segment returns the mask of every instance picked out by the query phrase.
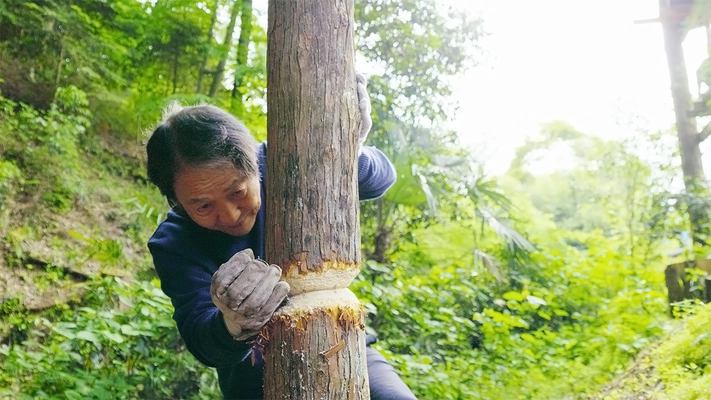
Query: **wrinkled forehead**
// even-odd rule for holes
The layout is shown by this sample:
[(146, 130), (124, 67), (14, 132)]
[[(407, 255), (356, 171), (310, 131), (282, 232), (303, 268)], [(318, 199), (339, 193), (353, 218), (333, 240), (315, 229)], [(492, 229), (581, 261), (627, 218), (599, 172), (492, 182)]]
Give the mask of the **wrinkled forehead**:
[(236, 174), (238, 179), (246, 179), (256, 174), (251, 174), (238, 166), (229, 158), (221, 158), (219, 159), (197, 163), (187, 162), (183, 160), (179, 160), (176, 162), (175, 179), (177, 180), (179, 175), (180, 175), (187, 171), (196, 172), (200, 172), (206, 175), (216, 174), (220, 175), (227, 174), (232, 175)]
[(220, 166), (185, 166), (176, 174), (176, 178), (174, 184), (174, 188), (176, 195), (181, 201), (186, 201), (193, 197), (200, 197), (208, 193), (228, 192), (242, 185), (246, 182), (250, 181), (250, 177), (230, 164), (224, 164)]

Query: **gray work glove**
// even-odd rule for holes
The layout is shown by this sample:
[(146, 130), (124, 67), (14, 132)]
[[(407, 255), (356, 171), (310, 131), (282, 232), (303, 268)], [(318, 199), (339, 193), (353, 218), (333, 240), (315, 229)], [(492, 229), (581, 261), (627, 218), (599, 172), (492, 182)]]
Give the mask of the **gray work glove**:
[(365, 76), (357, 72), (356, 77), (357, 92), (358, 100), (358, 105), (361, 115), (362, 125), (359, 140), (358, 155), (360, 155), (362, 151), (362, 147), (372, 126), (371, 109), (371, 103), (366, 88), (367, 82)]
[(232, 258), (222, 265), (213, 276), (210, 291), (213, 302), (222, 313), (226, 327), (232, 336), (237, 340), (246, 340), (256, 335), (269, 320), (274, 312), (282, 303), (287, 296), (290, 288), (287, 282), (279, 281), (281, 274), (281, 269), (275, 265), (271, 265), (260, 259), (255, 259), (251, 248), (236, 253)]

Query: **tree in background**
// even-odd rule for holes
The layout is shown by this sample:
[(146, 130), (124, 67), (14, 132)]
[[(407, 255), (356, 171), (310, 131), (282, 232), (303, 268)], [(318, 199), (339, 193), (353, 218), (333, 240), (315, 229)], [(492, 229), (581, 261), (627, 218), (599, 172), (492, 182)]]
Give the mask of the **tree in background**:
[(705, 1), (683, 0), (670, 1), (659, 0), (659, 10), (671, 83), (671, 94), (673, 99), (682, 168), (686, 190), (686, 207), (691, 223), (692, 239), (696, 245), (706, 245), (711, 232), (711, 223), (708, 208), (709, 189), (702, 163), (700, 144), (711, 135), (711, 122), (698, 132), (687, 73), (683, 44), (689, 30), (701, 26), (707, 26), (711, 21), (711, 5)]
[[(656, 234), (650, 236), (651, 229), (655, 223), (671, 217), (668, 207), (669, 201), (680, 194), (673, 181), (678, 169), (667, 165), (654, 165), (670, 151), (668, 144), (662, 144), (661, 137), (653, 138), (646, 132), (641, 132), (629, 141), (606, 140), (577, 130), (566, 122), (554, 121), (543, 127), (539, 138), (529, 140), (516, 150), (516, 154), (506, 175), (508, 192), (524, 193), (538, 210), (550, 215), (557, 227), (565, 231), (600, 232), (606, 237), (619, 239), (623, 241), (622, 251), (632, 256), (643, 255), (645, 260), (655, 256), (654, 248), (661, 239), (674, 236), (670, 227), (662, 229), (660, 225), (655, 227)], [(537, 163), (549, 165), (551, 159), (558, 160), (559, 166), (555, 171), (535, 172)], [(676, 230), (687, 229), (683, 223), (677, 225)]]
[(252, 0), (243, 0), (242, 9), (240, 32), (237, 50), (236, 63), (234, 70), (234, 80), (231, 93), (233, 101), (238, 98), (239, 111), (238, 116), (244, 113), (243, 95), (240, 90), (244, 83), (244, 78), (248, 71), (247, 67), (249, 47), (251, 42), (252, 24), (253, 15), (252, 10)]
[[(374, 242), (366, 245), (370, 257), (381, 263), (387, 261), (386, 253), (391, 250), (393, 233), (405, 226), (414, 226), (434, 217), (437, 202), (462, 191), (454, 176), (463, 171), (450, 168), (455, 164), (467, 169), (470, 162), (456, 144), (456, 135), (441, 128), (441, 122), (452, 116), (454, 111), (447, 98), (451, 91), (450, 79), (474, 65), (477, 50), (475, 43), (482, 33), (481, 22), (464, 13), (427, 0), (402, 0), (394, 1), (368, 0), (356, 3), (356, 43), (358, 51), (378, 72), (369, 77), (369, 88), (373, 102), (374, 124), (370, 140), (393, 160), (399, 173), (399, 180), (382, 200), (361, 205), (365, 220), (376, 221)], [(457, 160), (450, 164), (450, 156)], [(433, 160), (441, 161), (438, 166)]]

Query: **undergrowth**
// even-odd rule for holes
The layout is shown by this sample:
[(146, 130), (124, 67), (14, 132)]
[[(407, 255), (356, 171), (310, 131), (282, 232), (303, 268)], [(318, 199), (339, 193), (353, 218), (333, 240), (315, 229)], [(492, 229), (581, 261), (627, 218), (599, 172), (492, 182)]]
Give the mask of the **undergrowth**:
[(686, 310), (678, 328), (674, 330), (658, 345), (641, 355), (634, 366), (624, 377), (608, 388), (606, 392), (597, 398), (602, 400), (641, 399), (672, 400), (699, 400), (711, 398), (711, 306), (707, 305), (685, 306)]

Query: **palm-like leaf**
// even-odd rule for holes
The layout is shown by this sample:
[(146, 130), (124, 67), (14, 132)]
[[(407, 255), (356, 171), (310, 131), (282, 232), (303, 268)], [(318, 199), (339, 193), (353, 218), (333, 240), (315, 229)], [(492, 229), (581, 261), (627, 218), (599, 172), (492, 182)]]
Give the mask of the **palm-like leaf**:
[(386, 194), (385, 199), (395, 204), (416, 207), (420, 207), (426, 204), (431, 213), (437, 213), (437, 203), (431, 185), (431, 181), (417, 164), (414, 164), (413, 157), (400, 155), (393, 160), (398, 176), (396, 182)]
[(486, 204), (489, 202), (493, 202), (497, 206), (508, 212), (511, 211), (514, 207), (510, 200), (501, 192), (499, 191), (496, 183), (483, 177), (478, 177), (468, 188), (468, 193), (471, 199), (477, 208)]
[[(511, 252), (516, 257), (535, 250), (533, 245), (495, 213), (494, 209), (510, 212), (514, 207), (512, 203), (498, 188), (495, 182), (482, 177), (474, 178), (477, 174), (473, 172), (471, 164), (467, 158), (438, 153), (432, 146), (412, 146), (412, 140), (406, 140), (401, 130), (394, 129), (388, 131), (389, 157), (395, 166), (398, 174), (397, 180), (381, 201), (378, 216), (379, 231), (393, 231), (385, 226), (394, 224), (394, 213), (402, 206), (428, 210), (430, 215), (435, 215), (438, 211), (438, 199), (466, 194), (472, 202), (477, 216), (504, 241)], [(476, 265), (481, 264), (499, 280), (504, 280), (504, 274), (499, 267), (503, 264), (493, 256), (475, 247), (472, 250)]]
[(500, 268), (501, 264), (495, 257), (479, 249), (475, 248), (473, 250), (473, 256), (476, 270), (479, 270), (479, 265), (480, 263), (485, 266), (488, 271), (500, 282), (502, 282), (506, 279), (504, 275)]
[(535, 247), (517, 231), (506, 224), (503, 220), (499, 219), (489, 207), (480, 207), (477, 212), (481, 217), (489, 226), (493, 230), (495, 234), (503, 239), (512, 252), (519, 251), (530, 252), (535, 251)]
[(405, 145), (406, 141), (401, 131), (397, 130), (390, 131), (391, 140), (395, 144), (395, 150), (389, 157), (395, 168), (398, 173), (398, 177), (394, 185), (385, 195), (385, 199), (395, 204), (416, 207), (421, 207), (425, 204), (432, 215), (436, 214), (438, 207), (435, 192), (445, 193), (446, 189), (441, 185), (429, 176), (423, 167), (417, 164), (417, 158), (411, 148)]

